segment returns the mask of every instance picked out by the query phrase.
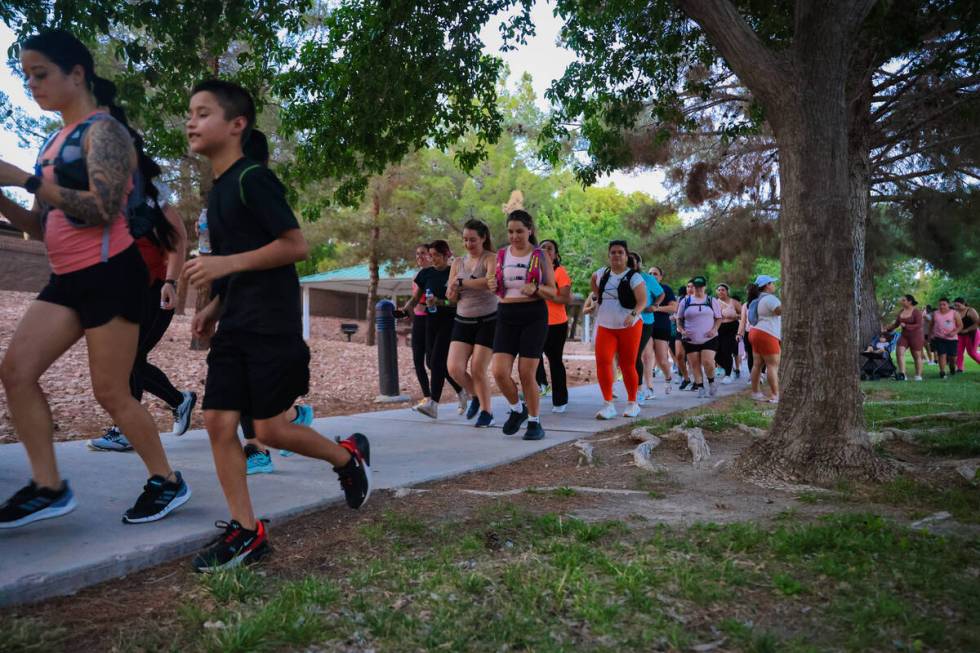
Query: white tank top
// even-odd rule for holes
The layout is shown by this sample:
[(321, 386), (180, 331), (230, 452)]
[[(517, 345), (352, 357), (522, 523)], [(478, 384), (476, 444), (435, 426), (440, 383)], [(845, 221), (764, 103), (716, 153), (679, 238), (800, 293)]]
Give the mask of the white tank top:
[(533, 250), (525, 256), (517, 257), (512, 255), (510, 246), (508, 246), (505, 252), (503, 268), (503, 278), (506, 298), (512, 298), (525, 297), (521, 291), (526, 282), (527, 275), (531, 257)]

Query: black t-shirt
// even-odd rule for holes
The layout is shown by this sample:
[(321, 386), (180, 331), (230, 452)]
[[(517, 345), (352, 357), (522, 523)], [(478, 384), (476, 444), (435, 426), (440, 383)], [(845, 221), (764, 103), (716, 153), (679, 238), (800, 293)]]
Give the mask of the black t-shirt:
[[(433, 267), (422, 268), (417, 274), (414, 280), (415, 284), (421, 289), (422, 293), (420, 303), (424, 305), (426, 290), (430, 290), (434, 297), (443, 301), (446, 297), (447, 285), (449, 280), (450, 266), (447, 266), (441, 271)], [(453, 306), (448, 307), (440, 304), (438, 307), (439, 311), (455, 310)]]
[[(654, 312), (654, 328), (658, 330), (669, 330), (670, 326), (669, 313), (661, 312)], [(664, 298), (656, 306), (664, 306), (676, 300), (676, 296), (669, 285), (661, 283), (664, 293)]]
[[(272, 171), (247, 158), (241, 158), (216, 180), (208, 198), (208, 227), (212, 249), (215, 255), (231, 255), (258, 249), (272, 242), (285, 232), (300, 227), (285, 198), (285, 188)], [(218, 330), (267, 334), (302, 334), (302, 323), (299, 281), (294, 264), (271, 269), (238, 273), (216, 281), (212, 290), (222, 296), (222, 312)]]

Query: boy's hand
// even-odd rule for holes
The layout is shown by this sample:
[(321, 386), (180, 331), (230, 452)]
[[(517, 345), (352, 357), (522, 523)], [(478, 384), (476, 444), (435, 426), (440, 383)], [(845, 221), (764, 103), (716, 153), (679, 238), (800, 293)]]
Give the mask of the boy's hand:
[(228, 256), (209, 255), (197, 257), (186, 263), (183, 269), (182, 278), (197, 288), (209, 286), (215, 280), (233, 273)]

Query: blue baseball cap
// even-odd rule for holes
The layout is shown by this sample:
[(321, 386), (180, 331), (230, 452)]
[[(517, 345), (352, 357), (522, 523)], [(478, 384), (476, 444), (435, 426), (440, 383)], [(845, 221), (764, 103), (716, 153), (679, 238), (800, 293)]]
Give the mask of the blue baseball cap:
[(779, 279), (764, 274), (758, 276), (755, 281), (755, 285), (761, 288), (770, 283), (774, 283), (779, 281)]

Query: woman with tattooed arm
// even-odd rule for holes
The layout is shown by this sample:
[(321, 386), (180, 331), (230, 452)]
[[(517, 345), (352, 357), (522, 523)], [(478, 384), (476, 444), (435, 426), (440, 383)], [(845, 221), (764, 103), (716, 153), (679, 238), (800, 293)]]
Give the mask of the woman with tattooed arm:
[(31, 211), (4, 197), (0, 198), (0, 214), (34, 238), (44, 240), (53, 274), (18, 326), (6, 350), (0, 372), (15, 430), (28, 453), (33, 479), (0, 507), (0, 528), (14, 528), (70, 513), (76, 506), (72, 491), (59, 473), (54, 453), (52, 414), (38, 382), (43, 373), (82, 336), (86, 341), (92, 385), (96, 399), (127, 435), (151, 476), (133, 507), (122, 516), (126, 524), (159, 520), (190, 499), (190, 488), (170, 466), (153, 419), (130, 393), (129, 379), (136, 355), (139, 317), (148, 283), (147, 269), (128, 230), (126, 210), (136, 164), (136, 152), (126, 127), (98, 108), (93, 90), (98, 81), (90, 51), (70, 33), (57, 30), (34, 35), (21, 43), (20, 61), (28, 88), (41, 109), (60, 113), (65, 126), (52, 135), (41, 149), (33, 174), (0, 160), (0, 187), (23, 187), (36, 198)]

